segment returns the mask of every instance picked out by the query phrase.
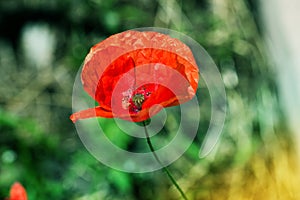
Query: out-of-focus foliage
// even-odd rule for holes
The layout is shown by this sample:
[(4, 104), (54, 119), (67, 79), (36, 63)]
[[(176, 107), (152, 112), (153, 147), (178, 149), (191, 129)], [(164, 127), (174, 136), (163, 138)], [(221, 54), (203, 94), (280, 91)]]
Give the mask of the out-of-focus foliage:
[[(159, 171), (145, 174), (127, 174), (106, 167), (89, 154), (80, 141), (70, 120), (72, 87), (77, 72), (91, 46), (112, 34), (133, 28), (157, 26), (175, 29), (187, 34), (204, 46), (219, 67), (227, 91), (228, 112), (223, 135), (214, 152), (204, 159), (198, 159), (198, 152), (210, 119), (210, 104), (209, 95), (204, 82), (198, 94), (201, 108), (201, 125), (196, 139), (184, 156), (169, 167), (187, 194), (192, 199), (297, 199), (298, 178), (292, 174), (297, 173), (292, 143), (284, 124), (277, 98), (276, 81), (267, 61), (258, 26), (259, 19), (255, 9), (256, 4), (243, 0), (200, 0), (177, 1), (173, 0), (139, 0), (135, 1), (123, 0), (66, 0), (62, 1), (22, 0), (2, 1), (0, 4), (0, 199), (7, 197), (10, 185), (18, 180), (26, 187), (29, 199), (129, 199), (178, 199), (177, 192), (163, 173)], [(118, 146), (138, 151), (147, 151), (147, 146), (141, 141), (137, 142), (128, 136), (121, 133), (112, 120), (101, 119), (110, 139)], [(172, 131), (176, 126), (176, 115), (168, 117), (166, 126), (157, 137), (152, 138), (157, 149), (170, 140)]]

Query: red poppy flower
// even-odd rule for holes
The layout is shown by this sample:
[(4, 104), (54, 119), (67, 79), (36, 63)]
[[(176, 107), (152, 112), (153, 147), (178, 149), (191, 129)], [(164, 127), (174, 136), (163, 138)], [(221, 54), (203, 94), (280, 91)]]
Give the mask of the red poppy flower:
[(110, 37), (92, 47), (85, 60), (82, 71), (81, 78), (84, 90), (99, 103), (99, 106), (85, 110), (77, 112), (71, 115), (70, 119), (75, 122), (79, 119), (95, 117), (103, 117), (110, 118), (114, 117), (136, 122), (143, 121), (158, 113), (164, 107), (174, 106), (190, 100), (195, 95), (198, 84), (199, 76), (198, 68), (195, 61), (192, 53), (188, 46), (176, 39), (162, 33), (152, 32), (126, 31)]
[(15, 183), (11, 186), (10, 193), (10, 197), (6, 200), (27, 200), (27, 194), (24, 188), (20, 183), (17, 182)]

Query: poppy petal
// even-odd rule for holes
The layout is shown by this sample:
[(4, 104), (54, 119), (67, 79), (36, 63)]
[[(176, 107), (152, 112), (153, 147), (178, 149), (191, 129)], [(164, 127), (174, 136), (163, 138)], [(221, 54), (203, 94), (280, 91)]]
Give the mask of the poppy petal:
[(77, 120), (82, 119), (83, 119), (95, 117), (99, 117), (112, 118), (113, 116), (112, 112), (102, 107), (98, 106), (94, 108), (89, 108), (85, 110), (80, 111), (72, 114), (70, 117), (70, 118), (74, 124)]
[[(188, 87), (191, 86), (194, 91), (193, 94), (194, 95), (198, 85), (198, 77), (199, 79), (198, 71), (195, 67), (187, 63), (183, 60), (173, 53), (160, 50), (148, 49), (143, 50), (139, 50), (139, 52), (132, 52), (128, 55), (126, 54), (122, 56), (117, 60), (107, 67), (99, 81), (98, 87), (96, 91), (95, 98), (101, 105), (111, 106), (111, 100), (116, 84), (124, 84), (124, 88), (128, 87), (124, 91), (133, 86), (133, 82), (137, 82), (138, 85), (146, 79), (149, 79), (149, 75), (153, 76), (154, 79), (151, 81), (158, 81), (162, 82), (166, 85), (168, 85), (172, 82), (175, 82), (179, 80), (174, 78), (172, 70), (180, 73), (186, 79), (185, 82), (186, 82), (184, 90), (189, 93)], [(122, 83), (119, 82), (125, 72), (133, 69), (136, 65), (136, 74), (124, 79)], [(161, 55), (156, 57), (152, 55)], [(168, 67), (159, 67), (163, 65)], [(176, 91), (179, 91), (179, 88), (177, 87)], [(177, 86), (181, 85), (176, 82)], [(187, 75), (186, 71), (190, 71)], [(162, 81), (157, 79), (164, 79)], [(139, 55), (143, 53), (143, 56)], [(141, 57), (143, 58), (141, 61)], [(135, 60), (134, 62), (131, 60)]]
[[(91, 48), (91, 50), (85, 60), (82, 75), (82, 80), (85, 90), (96, 100), (101, 104), (106, 103), (104, 104), (110, 103), (108, 95), (102, 95), (103, 91), (113, 91), (105, 88), (101, 89), (103, 81), (99, 82), (101, 78), (106, 76), (115, 77), (114, 82), (116, 82), (120, 75), (127, 72), (135, 66), (151, 63), (162, 63), (175, 69), (184, 66), (182, 69), (182, 74), (185, 74), (193, 87), (193, 88), (197, 88), (198, 82), (198, 69), (190, 49), (183, 43), (177, 39), (172, 38), (167, 35), (155, 32), (126, 31), (112, 36), (103, 41)], [(127, 59), (131, 58), (135, 61), (129, 60)], [(128, 61), (132, 64), (127, 65)], [(106, 100), (102, 99), (106, 96)]]
[(27, 200), (27, 194), (24, 188), (20, 183), (17, 182), (13, 184), (10, 190), (10, 196), (9, 200)]

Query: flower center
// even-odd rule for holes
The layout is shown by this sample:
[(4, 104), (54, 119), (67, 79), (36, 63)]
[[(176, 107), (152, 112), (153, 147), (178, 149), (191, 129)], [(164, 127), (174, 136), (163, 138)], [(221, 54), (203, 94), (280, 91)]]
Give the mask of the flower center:
[(142, 106), (143, 101), (144, 103), (145, 97), (143, 94), (136, 93), (138, 94), (136, 94), (132, 97), (132, 101), (137, 108), (140, 109)]
[(143, 103), (148, 99), (151, 93), (149, 91), (148, 92), (146, 88), (142, 87), (133, 92), (131, 91), (133, 90), (129, 90), (123, 93), (122, 106), (125, 109), (129, 109), (130, 114), (131, 113), (136, 113), (143, 109), (142, 108)]

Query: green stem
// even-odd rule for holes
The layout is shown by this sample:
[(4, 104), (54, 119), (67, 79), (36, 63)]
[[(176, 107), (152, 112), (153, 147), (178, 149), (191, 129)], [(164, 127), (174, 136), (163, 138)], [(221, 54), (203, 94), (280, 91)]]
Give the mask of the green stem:
[(180, 193), (182, 197), (184, 200), (188, 200), (188, 199), (185, 194), (176, 181), (166, 166), (163, 165), (155, 152), (155, 151), (151, 142), (145, 122), (143, 120), (143, 124), (146, 136), (147, 143), (153, 155), (156, 160), (160, 165), (165, 173), (166, 173), (173, 184), (177, 189)]

